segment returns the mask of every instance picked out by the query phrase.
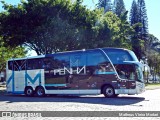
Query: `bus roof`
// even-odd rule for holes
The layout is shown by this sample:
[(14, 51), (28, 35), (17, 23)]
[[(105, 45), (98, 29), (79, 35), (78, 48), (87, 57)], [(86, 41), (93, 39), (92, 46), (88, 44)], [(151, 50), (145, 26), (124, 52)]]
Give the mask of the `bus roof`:
[(12, 58), (7, 61), (20, 60), (30, 59), (39, 58), (45, 58), (45, 55), (40, 55), (38, 56), (32, 56), (20, 58)]
[(8, 61), (19, 60), (30, 59), (39, 58), (43, 58), (48, 57), (54, 55), (62, 54), (66, 53), (70, 53), (79, 52), (92, 50), (96, 50), (100, 49), (105, 50), (119, 50), (128, 51), (132, 51), (124, 48), (107, 47), (106, 48), (102, 48), (88, 49), (77, 50), (71, 51), (58, 52), (56, 53), (43, 55), (33, 56), (26, 57), (20, 58), (13, 58), (8, 60)]
[(112, 47), (109, 47), (105, 48), (99, 48), (101, 49), (105, 50), (103, 49), (108, 50), (120, 50), (127, 51), (131, 51), (131, 50), (124, 48), (116, 48)]

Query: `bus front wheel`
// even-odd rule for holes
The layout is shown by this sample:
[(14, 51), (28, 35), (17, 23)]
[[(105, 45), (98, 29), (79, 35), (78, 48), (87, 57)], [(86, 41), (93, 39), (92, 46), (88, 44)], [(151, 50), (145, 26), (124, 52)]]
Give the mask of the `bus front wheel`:
[(36, 94), (38, 97), (42, 97), (45, 96), (45, 91), (43, 87), (41, 86), (40, 86), (36, 88)]
[(105, 85), (107, 86), (104, 86), (103, 91), (104, 96), (109, 98), (114, 97), (115, 97), (115, 92), (113, 87), (109, 85)]
[(32, 87), (26, 87), (24, 92), (26, 96), (29, 96), (30, 97), (34, 95), (34, 92)]

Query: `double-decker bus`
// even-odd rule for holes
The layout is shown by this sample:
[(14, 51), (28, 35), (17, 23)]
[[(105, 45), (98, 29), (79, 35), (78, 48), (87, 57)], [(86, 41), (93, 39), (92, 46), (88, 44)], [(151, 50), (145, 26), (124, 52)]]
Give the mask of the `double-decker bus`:
[(145, 85), (143, 80), (142, 65), (138, 60), (135, 54), (131, 51), (126, 49), (118, 48), (98, 48), (96, 49), (82, 50), (65, 52), (61, 52), (53, 54), (50, 54), (39, 56), (24, 58), (12, 59), (7, 62), (6, 72), (7, 74), (7, 92), (15, 94), (24, 94), (27, 96), (32, 96), (34, 95), (39, 96), (43, 96), (46, 94), (74, 94), (83, 95), (104, 94), (105, 97), (114, 97), (120, 94), (139, 94), (145, 91)]

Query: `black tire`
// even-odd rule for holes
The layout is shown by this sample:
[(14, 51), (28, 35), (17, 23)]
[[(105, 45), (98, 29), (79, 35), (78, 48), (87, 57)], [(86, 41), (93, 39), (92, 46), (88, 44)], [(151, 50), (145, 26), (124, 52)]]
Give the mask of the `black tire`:
[(34, 95), (34, 92), (32, 87), (26, 87), (24, 92), (26, 96), (30, 97)]
[(106, 85), (105, 87), (104, 85), (103, 92), (104, 96), (108, 98), (116, 97), (115, 96), (115, 92), (113, 87), (108, 85)]
[(41, 86), (40, 86), (36, 88), (36, 95), (39, 97), (44, 97), (45, 95), (45, 91), (43, 87)]

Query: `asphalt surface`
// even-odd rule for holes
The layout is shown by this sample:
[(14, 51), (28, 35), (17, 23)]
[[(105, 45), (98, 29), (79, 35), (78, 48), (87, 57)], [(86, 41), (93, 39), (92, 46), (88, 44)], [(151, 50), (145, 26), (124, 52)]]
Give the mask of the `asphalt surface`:
[[(138, 111), (136, 112), (145, 111), (160, 111), (160, 89), (151, 90), (147, 90), (147, 91), (141, 94), (137, 95), (120, 95), (116, 98), (106, 98), (102, 95), (94, 95), (74, 96), (54, 96), (52, 95), (40, 98), (41, 97), (27, 97), (23, 95), (14, 95), (6, 94), (5, 89), (5, 87), (1, 85), (0, 88), (1, 88), (0, 93), (0, 111)], [(114, 119), (123, 120), (128, 119), (128, 117), (111, 117), (107, 118), (103, 117), (99, 117), (95, 118), (96, 117), (86, 118), (82, 117), (78, 118), (79, 117), (73, 118), (64, 118), (62, 115), (62, 118), (46, 118), (47, 120), (54, 119), (106, 119)], [(159, 120), (160, 118), (160, 117), (139, 117), (141, 118), (134, 117), (129, 118), (130, 119), (134, 119), (139, 120), (143, 119), (152, 120)], [(18, 118), (21, 120), (22, 120), (22, 118)], [(27, 120), (28, 118), (24, 119)], [(40, 118), (43, 119), (45, 118)], [(1, 116), (0, 119), (1, 120)]]
[(3, 92), (0, 96), (0, 108), (7, 111), (7, 110), (20, 111), (26, 110), (27, 111), (39, 111), (37, 110), (46, 111), (95, 111), (110, 111), (108, 110), (117, 111), (131, 111), (129, 110), (136, 111), (159, 111), (160, 109), (160, 89), (155, 89), (157, 90), (147, 90), (145, 93), (137, 95), (120, 95), (116, 98), (106, 98), (102, 95), (98, 95), (72, 96), (52, 96), (52, 95), (40, 98), (41, 97), (27, 97), (23, 95), (11, 95), (4, 93)]

